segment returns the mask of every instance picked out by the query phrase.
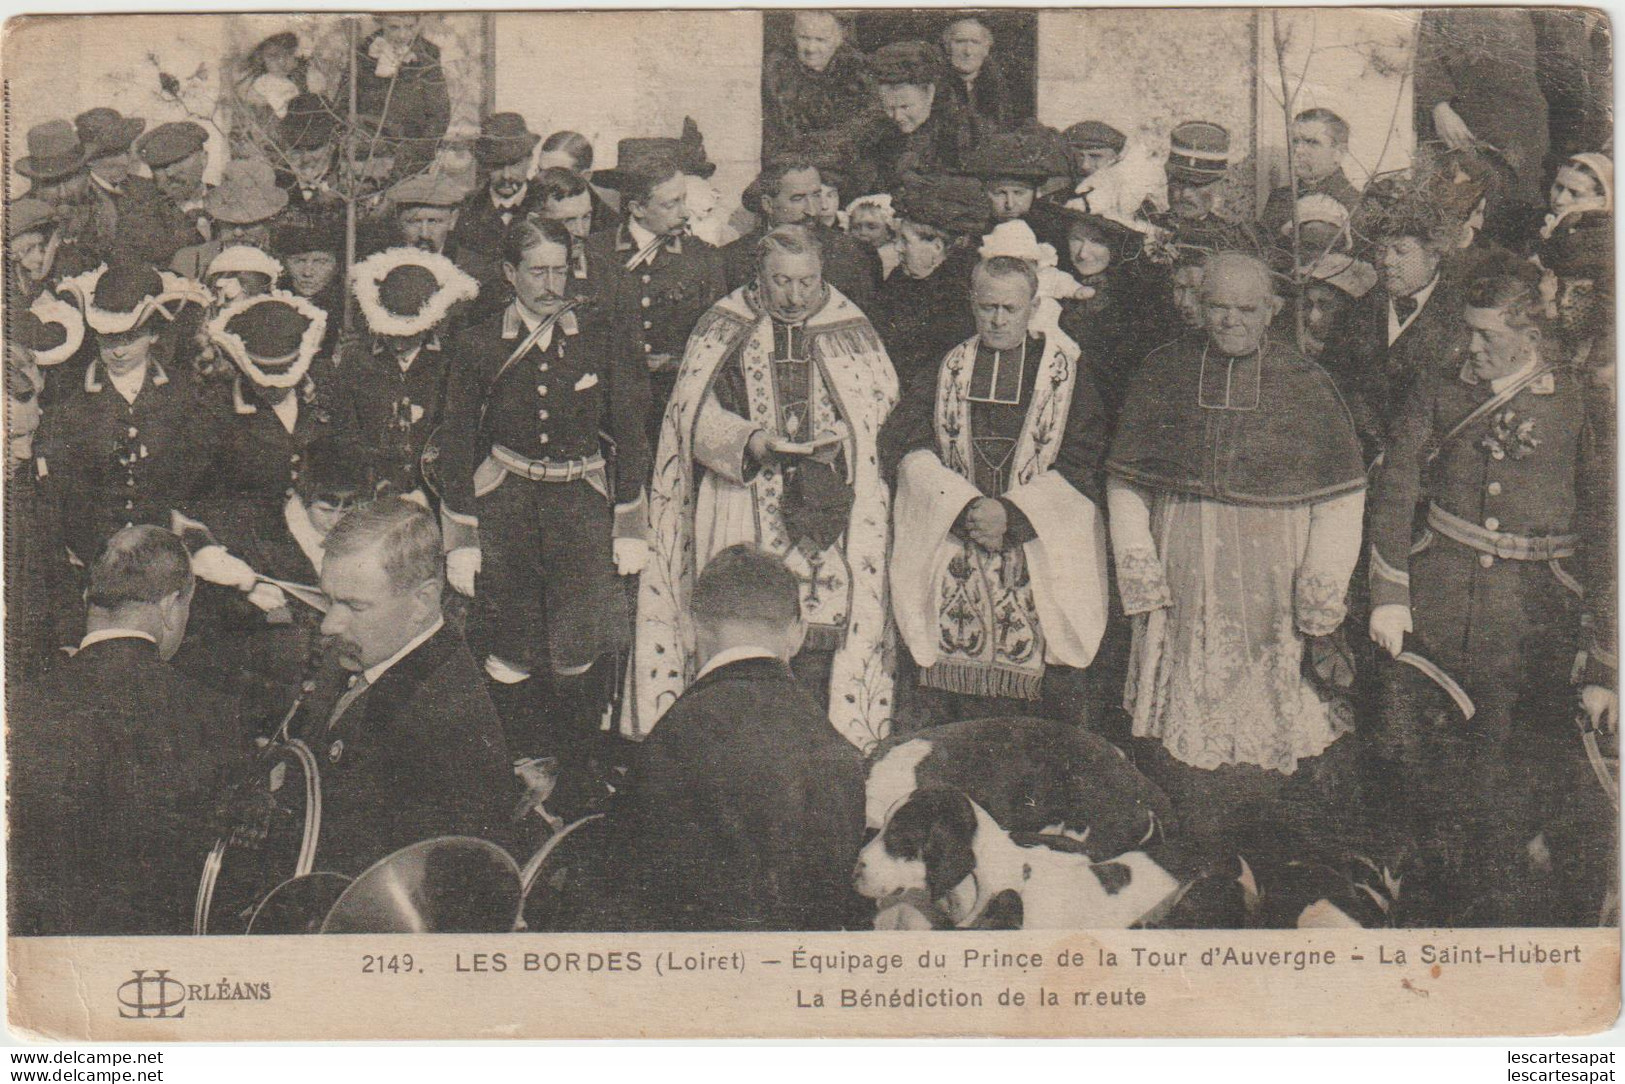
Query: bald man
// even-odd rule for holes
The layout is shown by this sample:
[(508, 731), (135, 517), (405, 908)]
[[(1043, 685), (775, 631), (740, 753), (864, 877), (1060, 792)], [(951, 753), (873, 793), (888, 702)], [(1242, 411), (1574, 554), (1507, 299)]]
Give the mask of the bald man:
[(1251, 829), (1264, 839), (1281, 826), (1263, 820), (1269, 807), (1306, 765), (1321, 761), (1352, 727), (1350, 706), (1325, 683), (1304, 677), (1305, 650), (1321, 658), (1344, 618), (1344, 595), (1358, 555), (1366, 476), (1349, 415), (1328, 376), (1288, 344), (1269, 339), (1269, 324), (1284, 304), (1265, 265), (1250, 256), (1227, 252), (1208, 260), (1201, 289), (1203, 332), (1160, 347), (1146, 359), (1128, 393), (1107, 465), (1109, 518), (1123, 608), (1134, 620), (1134, 640), (1125, 705), (1132, 711), (1134, 735), (1152, 740), (1163, 781), (1193, 831), (1226, 850), (1244, 849)]

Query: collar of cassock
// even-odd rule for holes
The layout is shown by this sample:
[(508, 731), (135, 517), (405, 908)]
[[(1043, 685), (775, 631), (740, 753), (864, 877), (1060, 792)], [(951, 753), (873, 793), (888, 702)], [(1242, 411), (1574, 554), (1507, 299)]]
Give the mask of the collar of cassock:
[(967, 395), (969, 401), (1009, 405), (1019, 404), (1028, 360), (1040, 356), (1042, 351), (1042, 339), (1029, 335), (1019, 348), (998, 351), (979, 341)]

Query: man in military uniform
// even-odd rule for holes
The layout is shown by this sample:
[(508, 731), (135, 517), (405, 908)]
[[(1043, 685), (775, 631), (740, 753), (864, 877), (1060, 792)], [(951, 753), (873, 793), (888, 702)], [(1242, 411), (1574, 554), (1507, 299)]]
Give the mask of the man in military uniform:
[(620, 303), (631, 307), (630, 319), (637, 332), (637, 352), (651, 375), (651, 405), (647, 427), (651, 443), (656, 437), (688, 336), (709, 307), (728, 291), (720, 251), (688, 232), (689, 212), (686, 205), (687, 175), (709, 176), (709, 170), (698, 170), (655, 148), (648, 154), (623, 142), (619, 166), (600, 177), (620, 190), (626, 217), (619, 228), (594, 234), (587, 242), (589, 265), (615, 268)]
[(47, 492), (59, 508), (68, 549), (87, 566), (114, 531), (133, 524), (169, 525), (172, 510), (188, 508), (204, 491), (217, 445), (217, 415), (208, 409), (197, 385), (180, 366), (167, 365), (154, 353), (162, 328), (184, 304), (204, 305), (208, 299), (196, 285), (143, 264), (119, 263), (64, 281), (63, 288), (77, 299), (95, 339), (97, 353), (79, 385), (45, 417), (36, 440), (35, 464)]
[(379, 458), (381, 473), (397, 493), (408, 493), (421, 487), (420, 457), (430, 434), (439, 422), (447, 378), (442, 336), (455, 318), (455, 307), (473, 301), (481, 287), (444, 256), (413, 247), (397, 247), (373, 255), (352, 268), (351, 283), (368, 333), (344, 350), (335, 390), (335, 412)]
[(614, 192), (601, 189), (593, 183), (594, 150), (589, 140), (578, 132), (561, 130), (551, 134), (542, 141), (537, 160), (538, 172), (557, 168), (574, 172), (587, 182), (591, 208), (591, 216), (596, 228), (606, 228), (619, 223), (620, 213)]
[(167, 265), (179, 249), (212, 239), (212, 226), (204, 204), (209, 190), (203, 179), (208, 163), (208, 133), (202, 126), (190, 121), (164, 123), (146, 132), (132, 145), (136, 156), (146, 165), (163, 200), (156, 220), (149, 225), (140, 239), (148, 244), (139, 255), (162, 266)]
[(602, 227), (592, 187), (582, 175), (562, 167), (550, 167), (539, 173), (536, 183), (541, 218), (561, 224), (570, 237), (571, 290), (579, 294), (595, 294), (606, 288), (606, 283), (614, 278), (589, 251), (586, 242), (593, 233), (609, 227)]
[[(1468, 290), (1463, 318), (1470, 333), (1468, 360), (1456, 374), (1423, 373), (1398, 422), (1377, 487), (1370, 528), (1371, 637), (1391, 656), (1408, 649), (1426, 657), (1462, 685), (1476, 710), (1466, 722), (1408, 668), (1393, 666), (1384, 677), (1379, 749), (1391, 765), (1395, 806), (1416, 836), (1468, 847), (1467, 861), (1450, 876), (1461, 909), (1453, 924), (1530, 924), (1497, 899), (1524, 878), (1519, 850), (1540, 829), (1526, 804), (1555, 764), (1573, 755), (1571, 664), (1575, 654), (1581, 586), (1575, 575), (1577, 508), (1612, 489), (1611, 467), (1586, 455), (1584, 393), (1577, 375), (1544, 350), (1539, 291), (1516, 277), (1482, 279)], [(1413, 537), (1413, 516), (1425, 490), (1427, 531), (1419, 542)]]
[(490, 114), (482, 123), (480, 135), (475, 143), (475, 158), (486, 179), (486, 186), (467, 196), (450, 238), (455, 247), (473, 249), (492, 259), (498, 258), (504, 233), (514, 220), (539, 209), (538, 191), (531, 182), (531, 160), (540, 137), (530, 131), (523, 117), (516, 112)]
[(758, 241), (773, 229), (786, 225), (805, 225), (812, 231), (822, 250), (823, 277), (863, 311), (870, 305), (881, 277), (881, 264), (876, 251), (849, 235), (817, 224), (817, 218), (822, 180), (816, 161), (804, 155), (793, 155), (768, 163), (751, 187), (759, 194), (761, 220), (757, 227), (721, 249), (729, 291), (747, 285), (758, 273)]
[[(649, 473), (648, 374), (635, 355), (622, 307), (568, 305), (569, 236), (559, 223), (529, 218), (514, 224), (505, 243), (504, 270), (516, 299), (500, 314), (471, 327), (451, 343), (452, 371), (441, 456), (442, 500), (451, 545), (447, 571), (454, 588), (479, 597), (488, 618), (493, 650), (484, 663), (517, 753), (551, 752), (562, 757), (572, 788), (578, 783), (607, 698), (606, 660), (628, 643), (629, 611), (619, 575), (635, 575), (647, 560), (644, 490)], [(552, 726), (536, 731), (537, 685), (529, 679), (544, 667), (552, 675)], [(604, 436), (614, 445), (607, 461)]]
[(1222, 205), (1223, 182), (1228, 172), (1230, 135), (1222, 126), (1206, 121), (1189, 121), (1176, 126), (1171, 133), (1169, 154), (1166, 165), (1168, 211), (1159, 211), (1148, 202), (1142, 206), (1142, 214), (1155, 229), (1160, 247), (1195, 247), (1209, 252), (1238, 251), (1261, 256), (1261, 246), (1251, 224), (1228, 214)]
[(833, 11), (807, 11), (794, 14), (793, 51), (772, 53), (764, 65), (762, 88), (764, 157), (772, 157), (817, 140), (830, 148), (850, 140), (857, 129), (872, 119), (876, 104), (874, 85), (865, 56), (847, 41), (846, 27)]

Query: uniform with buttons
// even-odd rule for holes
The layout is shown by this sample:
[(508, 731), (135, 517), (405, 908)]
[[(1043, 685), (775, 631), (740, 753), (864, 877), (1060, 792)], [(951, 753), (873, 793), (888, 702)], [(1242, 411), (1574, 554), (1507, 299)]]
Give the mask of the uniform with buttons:
[(653, 445), (691, 331), (712, 304), (728, 292), (721, 251), (699, 238), (690, 236), (671, 237), (634, 267), (629, 266), (642, 252), (624, 223), (619, 228), (595, 233), (587, 241), (588, 266), (602, 278), (609, 277), (621, 302), (635, 310), (629, 316), (636, 334), (636, 354), (651, 371), (651, 407), (646, 428)]
[(220, 411), (211, 409), (196, 382), (152, 359), (134, 401), (128, 403), (113, 385), (99, 359), (88, 367), (82, 385), (43, 418), (36, 440), (36, 467), (45, 493), (59, 508), (64, 539), (71, 552), (88, 566), (108, 537), (125, 526), (141, 523), (169, 527), (171, 509), (188, 509), (201, 495), (211, 474), (221, 419)]
[[(1413, 629), (1406, 642), (1457, 680), (1475, 704), (1472, 722), (1439, 724), (1433, 693), (1399, 665), (1383, 667), (1380, 745), (1400, 770), (1404, 790), (1430, 820), (1448, 816), (1439, 803), (1461, 801), (1467, 821), (1487, 825), (1514, 825), (1519, 781), (1564, 755), (1552, 747), (1573, 744), (1571, 671), (1580, 624), (1582, 547), (1576, 532), (1576, 508), (1612, 490), (1611, 468), (1590, 452), (1582, 387), (1568, 368), (1546, 368), (1508, 399), (1492, 404), (1493, 389), (1464, 366), (1459, 374), (1424, 373), (1396, 423), (1372, 503), (1370, 569), (1372, 605), (1409, 605)], [(1419, 502), (1424, 503), (1427, 528), (1418, 535), (1412, 528)], [(1487, 404), (1481, 415), (1446, 440), (1453, 429)]]
[(628, 348), (632, 332), (614, 305), (594, 305), (571, 310), (519, 359), (503, 366), (532, 330), (515, 305), (459, 335), (447, 346), (452, 366), (441, 445), (442, 504), (450, 520), (477, 527), (482, 559), (476, 602), (486, 611), (496, 656), (529, 671), (577, 669), (626, 644), (629, 618), (626, 596), (612, 562), (612, 536), (641, 536), (650, 454), (644, 425), (649, 399), (647, 374)]
[(425, 444), (440, 418), (447, 377), (447, 360), (439, 337), (432, 333), (406, 368), (381, 337), (365, 337), (346, 350), (333, 383), (335, 423), (349, 428), (378, 455), (380, 470), (397, 493), (407, 493), (422, 486), (419, 462)]

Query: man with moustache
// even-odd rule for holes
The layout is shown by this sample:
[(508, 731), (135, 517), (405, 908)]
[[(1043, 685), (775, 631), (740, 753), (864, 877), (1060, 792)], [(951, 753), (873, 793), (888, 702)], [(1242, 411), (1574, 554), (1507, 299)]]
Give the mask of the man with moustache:
[(392, 495), (347, 513), (324, 540), (320, 585), (330, 604), (320, 631), (331, 640), (334, 660), (349, 675), (330, 707), (307, 714), (300, 730), (321, 764), (323, 819), (317, 867), (353, 877), (401, 847), (435, 836), (466, 835), (501, 842), (519, 789), (482, 677), (461, 636), (443, 617), (444, 568), (440, 536), (431, 513), (416, 502)]
[(476, 161), (486, 180), (485, 186), (469, 195), (463, 204), (451, 236), (454, 246), (474, 249), (493, 259), (499, 257), (503, 234), (514, 220), (537, 209), (539, 202), (531, 178), (531, 161), (540, 136), (530, 132), (524, 118), (517, 112), (494, 113), (484, 120), (474, 150)]
[(154, 220), (145, 227), (143, 240), (151, 247), (140, 252), (143, 257), (166, 266), (179, 249), (212, 240), (213, 230), (205, 203), (211, 187), (205, 184), (203, 178), (208, 165), (208, 133), (201, 125), (190, 121), (164, 123), (149, 130), (133, 143), (134, 153), (146, 166), (163, 201), (157, 205)]
[(810, 156), (795, 154), (769, 161), (749, 190), (758, 194), (761, 220), (757, 227), (721, 249), (729, 290), (743, 288), (758, 272), (758, 245), (764, 236), (777, 227), (792, 225), (804, 226), (815, 234), (821, 250), (822, 277), (862, 310), (867, 311), (881, 278), (881, 262), (873, 249), (845, 233), (821, 226), (817, 221), (823, 183), (819, 165)]

